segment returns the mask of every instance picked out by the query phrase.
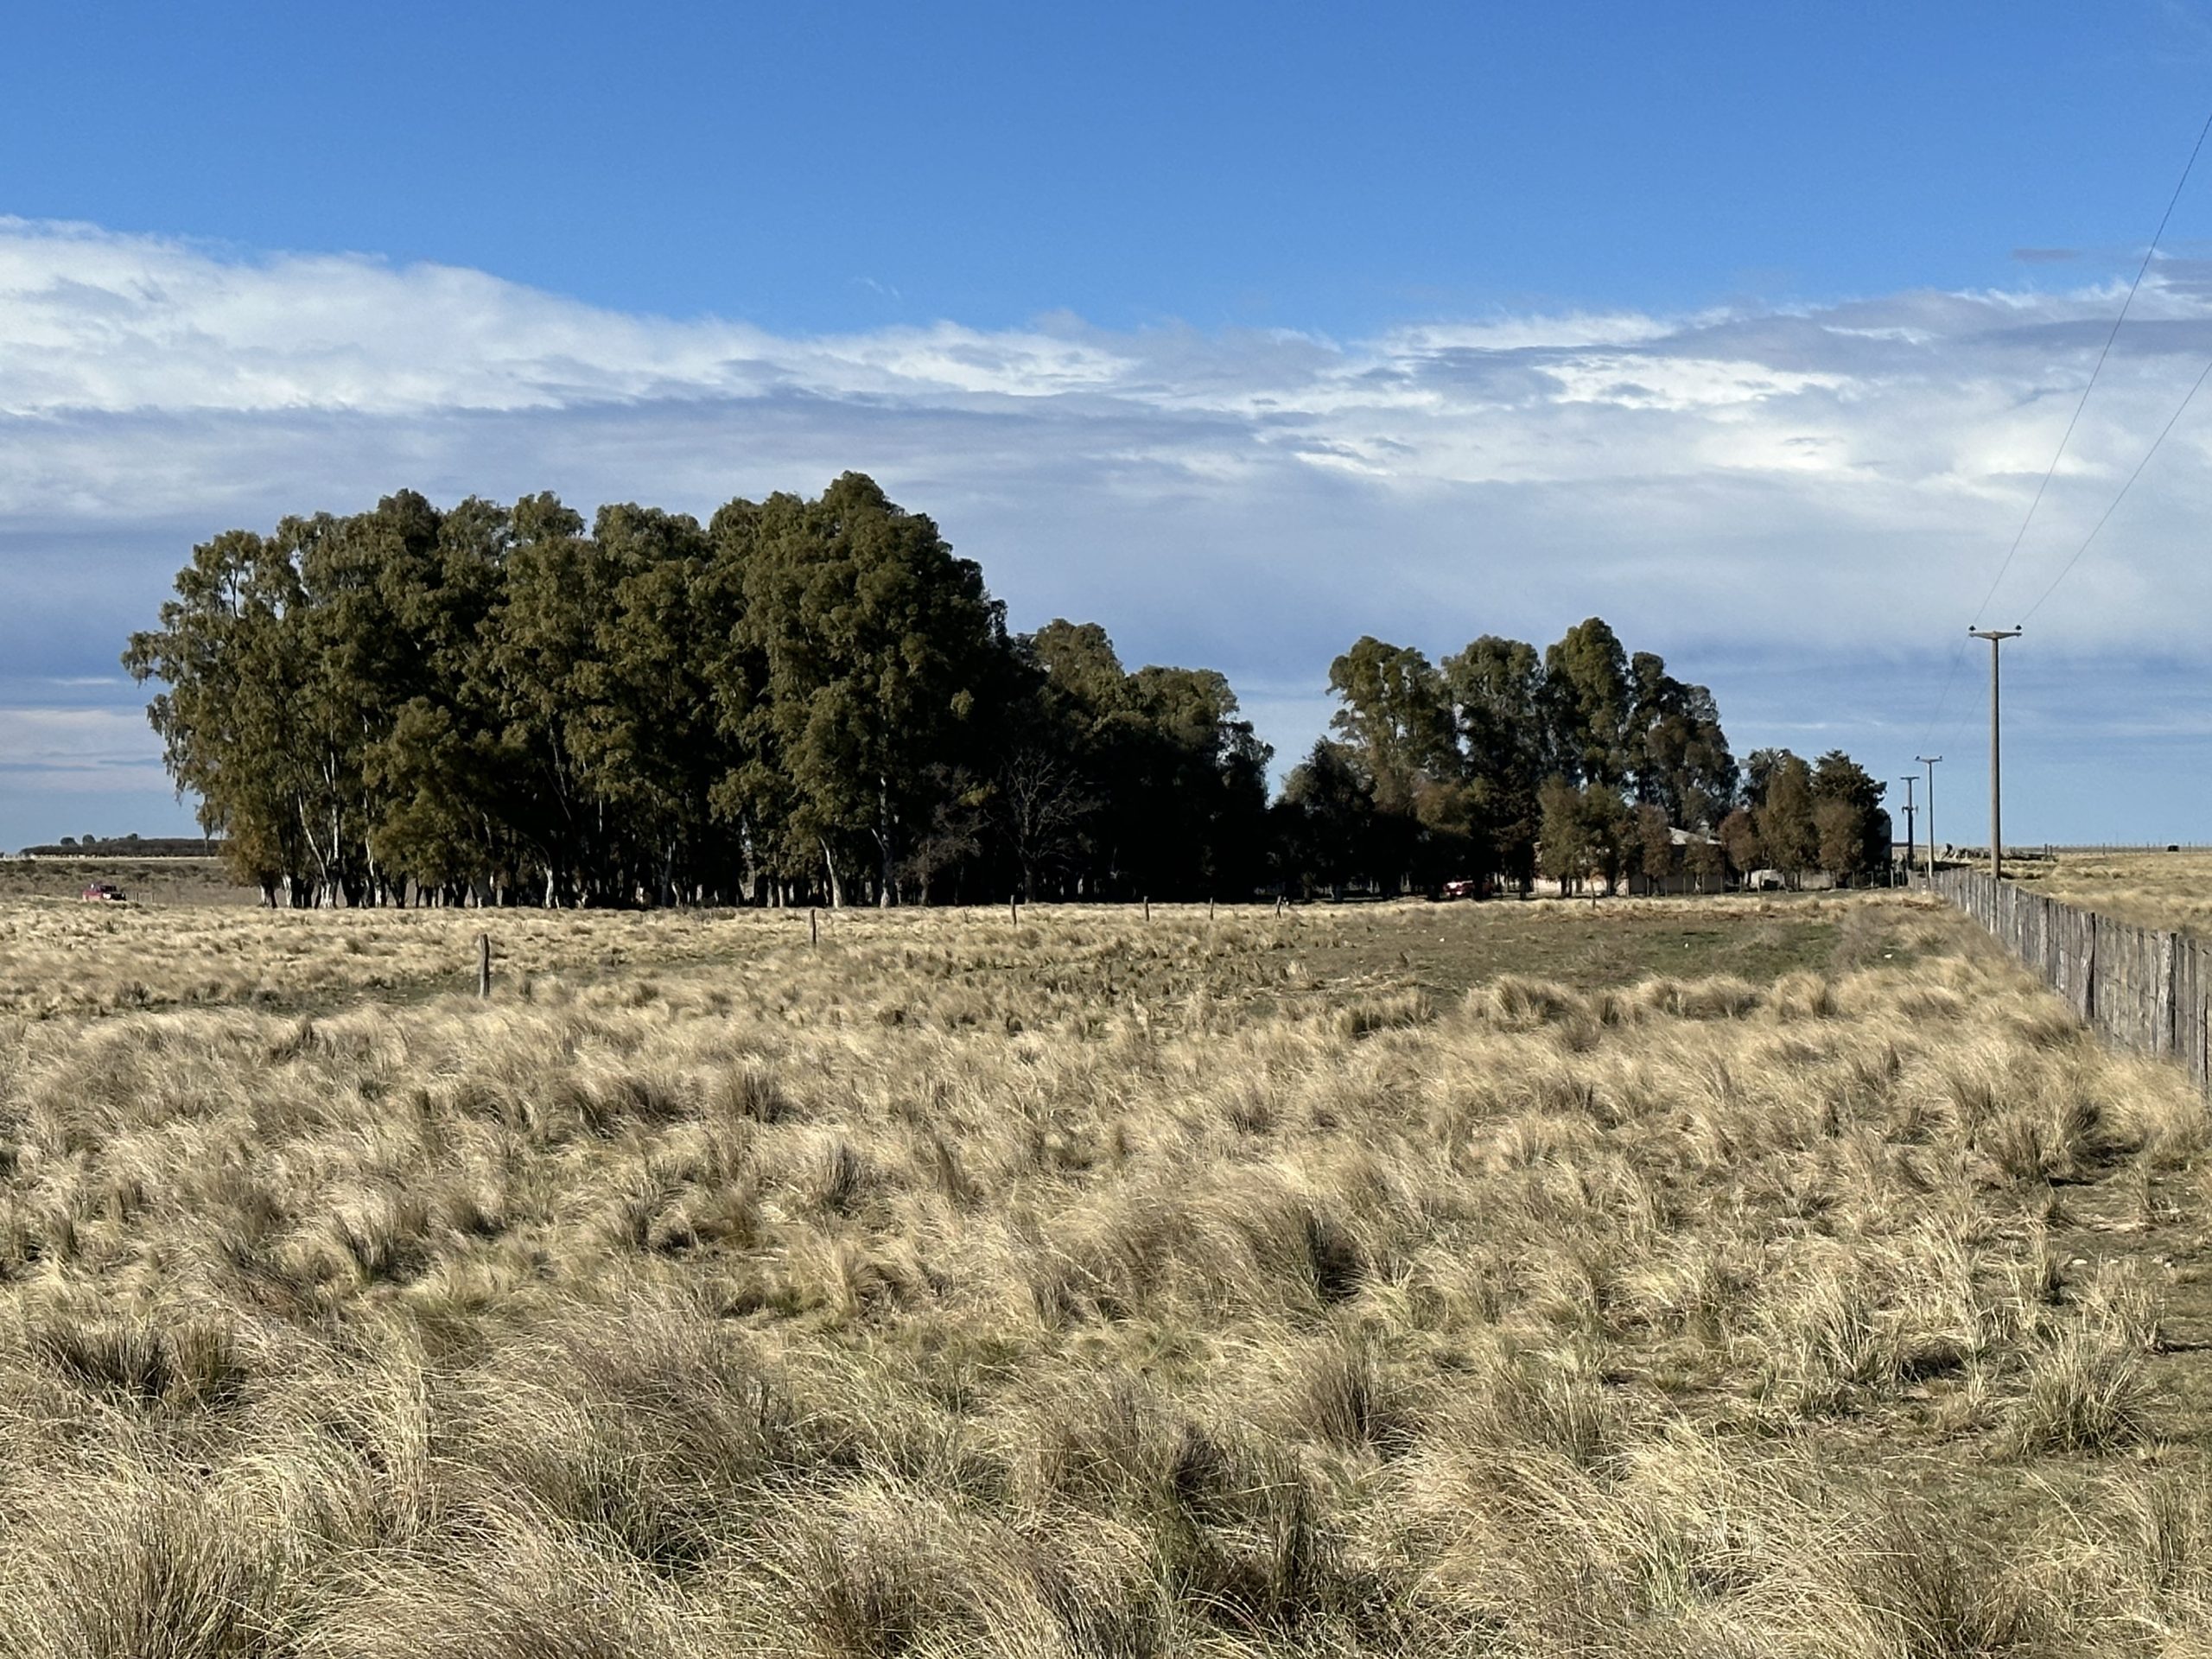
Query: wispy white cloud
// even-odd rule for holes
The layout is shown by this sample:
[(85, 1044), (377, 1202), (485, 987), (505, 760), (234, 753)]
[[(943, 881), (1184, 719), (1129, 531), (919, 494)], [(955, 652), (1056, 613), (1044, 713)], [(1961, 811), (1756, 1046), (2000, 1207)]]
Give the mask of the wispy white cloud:
[(393, 416), (455, 410), (521, 410), (674, 396), (749, 396), (793, 385), (827, 395), (869, 396), (901, 390), (1040, 397), (1109, 382), (1121, 368), (1107, 351), (1039, 332), (986, 334), (948, 324), (792, 342), (737, 323), (613, 314), (467, 270), (334, 255), (228, 258), (190, 244), (0, 217), (0, 415), (121, 413), (149, 410), (273, 413), (323, 410)]
[(0, 707), (0, 776), (12, 790), (57, 790), (77, 793), (143, 792), (164, 786), (159, 744), (137, 711), (78, 708)]
[[(149, 619), (189, 539), (289, 511), (357, 506), (404, 484), (443, 499), (553, 487), (580, 505), (636, 497), (702, 512), (733, 493), (814, 487), (853, 466), (937, 516), (1027, 623), (1062, 611), (1104, 620), (1136, 654), (1218, 662), (1289, 710), (1350, 636), (1373, 630), (1444, 651), (1484, 630), (1543, 636), (1595, 609), (1707, 679), (1777, 647), (1834, 661), (1941, 653), (1980, 599), (2062, 431), (2119, 302), (2115, 287), (1891, 294), (1789, 310), (1738, 306), (1674, 315), (1567, 311), (1440, 320), (1352, 340), (1296, 331), (1103, 330), (1064, 315), (996, 331), (945, 322), (791, 338), (733, 320), (624, 315), (471, 271), (351, 256), (260, 255), (79, 226), (0, 219), (0, 578), (11, 599), (0, 643), (21, 671), (62, 678), (109, 670), (124, 633)], [(2011, 620), (2070, 555), (2212, 349), (2212, 264), (2173, 259), (2154, 268), (1994, 614)], [(2127, 652), (2212, 605), (2212, 565), (2198, 551), (2212, 484), (2212, 407), (2183, 423), (2044, 621), (2050, 652)]]

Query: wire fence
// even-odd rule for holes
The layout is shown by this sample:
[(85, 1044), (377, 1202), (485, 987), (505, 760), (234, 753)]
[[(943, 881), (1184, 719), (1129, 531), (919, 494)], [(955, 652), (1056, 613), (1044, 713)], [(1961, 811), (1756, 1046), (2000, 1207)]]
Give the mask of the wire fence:
[(2212, 949), (2183, 934), (2124, 923), (1967, 868), (1938, 869), (1934, 890), (1979, 923), (2031, 971), (2037, 973), (2083, 1022), (2119, 1046), (2184, 1064), (2201, 1090), (2212, 1084)]

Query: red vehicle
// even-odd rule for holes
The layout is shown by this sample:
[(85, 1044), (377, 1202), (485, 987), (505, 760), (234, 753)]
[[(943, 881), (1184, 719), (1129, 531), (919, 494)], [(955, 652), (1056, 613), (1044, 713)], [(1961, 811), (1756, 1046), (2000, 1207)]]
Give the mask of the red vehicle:
[(1478, 899), (1483, 896), (1483, 884), (1479, 880), (1470, 879), (1459, 879), (1445, 881), (1441, 890), (1442, 896), (1446, 900)]
[(127, 902), (125, 895), (118, 887), (110, 883), (95, 882), (87, 885), (84, 889), (81, 897), (83, 900), (111, 903)]

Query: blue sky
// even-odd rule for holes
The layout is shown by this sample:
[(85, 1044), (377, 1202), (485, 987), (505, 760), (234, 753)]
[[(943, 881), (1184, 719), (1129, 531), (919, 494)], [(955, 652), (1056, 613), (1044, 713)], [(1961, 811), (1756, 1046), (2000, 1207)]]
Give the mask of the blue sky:
[(12, 5), (0, 32), (0, 141), (10, 213), (277, 249), (342, 250), (471, 267), (616, 309), (741, 317), (780, 332), (948, 318), (993, 328), (1065, 308), (1100, 327), (1274, 326), (1345, 334), (1495, 305), (1681, 308), (2019, 280), (2012, 250), (2027, 243), (2106, 251), (2141, 239), (2153, 197), (2196, 130), (2212, 39), (2201, 9), (2158, 5), (1643, 5), (584, 6)]
[[(2212, 8), (2119, 2), (2082, 7), (11, 7), (0, 25), (0, 843), (177, 823), (113, 658), (195, 539), (296, 510), (356, 508), (404, 484), (442, 499), (553, 487), (582, 506), (632, 496), (703, 513), (721, 499), (868, 469), (978, 558), (1022, 626), (1064, 612), (1103, 621), (1131, 658), (1223, 665), (1287, 758), (1319, 729), (1327, 657), (1365, 631), (1446, 652), (1489, 630), (1548, 640), (1592, 610), (1718, 691), (1737, 745), (1846, 746), (1887, 776), (1931, 744), (1979, 766), (1979, 657), (1934, 701), (2212, 98)], [(2172, 626), (2212, 602), (2197, 531), (2212, 500), (2212, 404), (2190, 416), (2013, 660), (2008, 825), (2018, 837), (2212, 838), (2210, 645)], [(2182, 200), (2159, 262), (1998, 607), (2024, 608), (2059, 569), (2212, 348), (2212, 161)], [(1978, 791), (1959, 784), (1953, 827), (1980, 832)]]

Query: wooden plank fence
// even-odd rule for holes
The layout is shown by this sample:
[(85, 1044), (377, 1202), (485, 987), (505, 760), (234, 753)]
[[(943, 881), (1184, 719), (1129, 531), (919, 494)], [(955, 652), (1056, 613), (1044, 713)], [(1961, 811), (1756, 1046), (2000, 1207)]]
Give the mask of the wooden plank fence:
[(2202, 1090), (2212, 1086), (2212, 949), (2185, 935), (2117, 921), (1967, 868), (1939, 869), (1934, 889), (1986, 928), (1999, 942), (2053, 989), (2080, 1019), (2119, 1046), (2175, 1060), (2185, 1065)]

